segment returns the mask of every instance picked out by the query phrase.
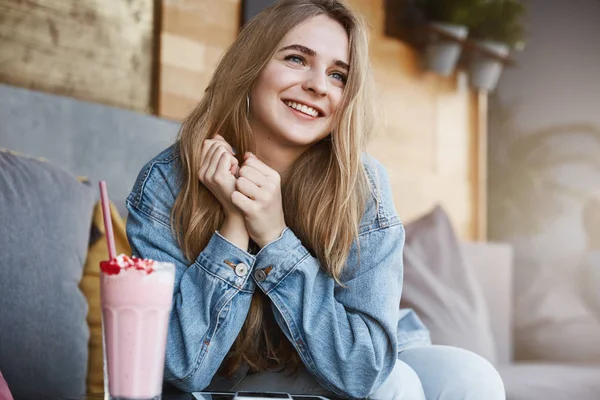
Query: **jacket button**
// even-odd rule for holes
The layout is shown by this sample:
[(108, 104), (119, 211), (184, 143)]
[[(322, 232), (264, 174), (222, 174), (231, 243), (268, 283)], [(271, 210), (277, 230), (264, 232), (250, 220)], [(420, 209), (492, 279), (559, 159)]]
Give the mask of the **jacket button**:
[(248, 267), (243, 263), (238, 263), (235, 268), (235, 272), (237, 276), (242, 277), (246, 276), (248, 272)]
[(263, 270), (257, 270), (256, 272), (255, 270), (254, 276), (255, 280), (260, 283), (266, 280), (267, 276)]

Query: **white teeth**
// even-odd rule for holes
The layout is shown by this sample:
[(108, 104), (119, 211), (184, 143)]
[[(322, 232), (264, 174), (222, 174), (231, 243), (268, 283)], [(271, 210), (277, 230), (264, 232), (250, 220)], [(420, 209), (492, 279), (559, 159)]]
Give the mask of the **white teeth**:
[(290, 101), (286, 101), (285, 103), (286, 105), (303, 113), (309, 115), (313, 117), (317, 117), (319, 114), (319, 112), (312, 108), (302, 104)]

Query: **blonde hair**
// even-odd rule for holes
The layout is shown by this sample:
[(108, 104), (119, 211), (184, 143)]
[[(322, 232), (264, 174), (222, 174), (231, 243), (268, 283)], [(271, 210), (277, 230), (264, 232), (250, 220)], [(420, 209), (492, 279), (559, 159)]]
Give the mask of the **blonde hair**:
[[(319, 261), (322, 269), (335, 279), (338, 283), (351, 247), (358, 236), (358, 228), (369, 192), (368, 181), (360, 159), (369, 135), (373, 132), (375, 111), (372, 80), (369, 63), (367, 31), (363, 21), (344, 2), (337, 0), (284, 0), (266, 9), (245, 25), (218, 65), (201, 101), (182, 124), (178, 139), (178, 149), (181, 161), (181, 188), (172, 210), (173, 230), (186, 257), (191, 261), (204, 249), (215, 230), (219, 229), (224, 220), (222, 207), (210, 191), (202, 185), (197, 176), (202, 142), (219, 133), (241, 154), (255, 149), (247, 112), (246, 99), (262, 70), (272, 58), (280, 42), (288, 31), (315, 16), (325, 15), (340, 23), (348, 34), (350, 50), (350, 69), (340, 106), (335, 116), (330, 140), (324, 140), (311, 147), (291, 166), (282, 186), (283, 205), (286, 223), (301, 241)], [(246, 321), (221, 369), (222, 374), (230, 376), (245, 362), (252, 371), (262, 371), (276, 367), (295, 369), (300, 365), (299, 357), (276, 323), (267, 297), (258, 288), (254, 294)]]

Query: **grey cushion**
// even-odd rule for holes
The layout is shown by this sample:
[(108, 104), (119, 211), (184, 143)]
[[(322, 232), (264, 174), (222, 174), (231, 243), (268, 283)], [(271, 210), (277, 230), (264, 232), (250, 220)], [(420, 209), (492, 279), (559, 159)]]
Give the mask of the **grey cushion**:
[(0, 146), (31, 155), (46, 158), (55, 165), (89, 178), (94, 189), (101, 178), (108, 183), (110, 196), (122, 215), (125, 208), (125, 200), (129, 193), (141, 168), (154, 156), (174, 142), (180, 125), (179, 123), (132, 111), (21, 88), (0, 83)]
[(413, 308), (431, 332), (432, 343), (437, 344), (455, 346), (475, 352), (496, 365), (497, 359), (494, 340), (491, 329), (489, 311), (479, 283), (474, 272), (473, 267), (466, 262), (461, 252), (460, 245), (447, 215), (441, 207), (437, 206), (429, 213), (406, 226), (406, 243), (404, 251), (404, 286), (401, 303), (403, 307)]
[(64, 171), (47, 163), (0, 151), (0, 257), (0, 368), (15, 399), (53, 399), (84, 393), (87, 369), (89, 331), (86, 323), (87, 303), (78, 287), (82, 274), (87, 248), (95, 191)]

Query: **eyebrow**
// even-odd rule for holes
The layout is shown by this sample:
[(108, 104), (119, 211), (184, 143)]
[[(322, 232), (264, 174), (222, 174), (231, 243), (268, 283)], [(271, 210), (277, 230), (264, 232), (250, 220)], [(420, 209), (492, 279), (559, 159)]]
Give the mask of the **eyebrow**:
[[(302, 45), (297, 44), (293, 44), (284, 47), (279, 50), (279, 52), (287, 50), (295, 50), (311, 57), (317, 54), (314, 50)], [(348, 71), (350, 70), (349, 64), (341, 60), (335, 59), (333, 64)]]

